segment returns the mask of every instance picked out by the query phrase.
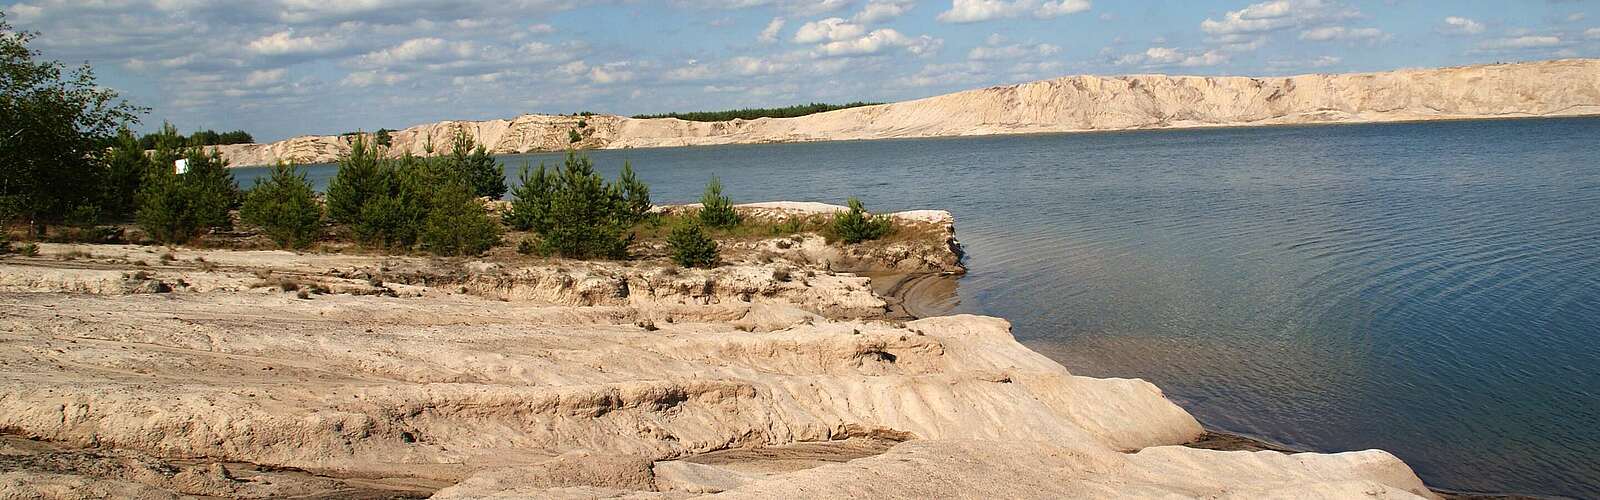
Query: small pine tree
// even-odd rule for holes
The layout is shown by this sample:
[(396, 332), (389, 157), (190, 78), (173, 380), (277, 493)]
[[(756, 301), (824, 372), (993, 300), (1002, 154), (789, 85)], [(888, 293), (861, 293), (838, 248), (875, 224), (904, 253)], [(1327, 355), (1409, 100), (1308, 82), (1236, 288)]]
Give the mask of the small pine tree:
[[(162, 244), (179, 244), (189, 242), (205, 228), (231, 227), (230, 210), (237, 204), (239, 193), (237, 185), (226, 169), (226, 161), (216, 152), (207, 153), (198, 147), (186, 149), (189, 171), (180, 175), (170, 168), (163, 168), (161, 163), (149, 170), (142, 180), (138, 196), (139, 206), (135, 221), (154, 239)], [(154, 157), (158, 159), (176, 156), (158, 148)]]
[(339, 158), (337, 174), (329, 181), (327, 192), (327, 212), (330, 219), (343, 223), (356, 224), (367, 202), (388, 190), (388, 179), (383, 178), (386, 162), (383, 156), (383, 150), (376, 144), (369, 144), (361, 135), (357, 135), (349, 152)]
[(320, 230), (322, 219), (322, 208), (315, 199), (313, 190), (303, 171), (293, 164), (281, 163), (272, 167), (272, 171), (268, 179), (257, 179), (254, 187), (247, 192), (241, 211), (241, 218), (247, 223), (261, 227), (268, 236), (282, 248), (304, 248), (312, 243)]
[(512, 193), (513, 199), (510, 210), (503, 215), (503, 222), (514, 229), (526, 231), (544, 227), (543, 222), (549, 213), (555, 178), (546, 171), (545, 165), (542, 161), (536, 170), (530, 170), (526, 162), (521, 168), (519, 175), (520, 184)]
[(684, 267), (697, 267), (710, 268), (716, 265), (718, 258), (718, 244), (706, 234), (699, 224), (691, 222), (674, 228), (667, 240), (673, 261)]
[(855, 244), (864, 241), (879, 239), (887, 235), (893, 228), (891, 219), (885, 215), (871, 216), (867, 214), (861, 201), (852, 196), (847, 202), (849, 209), (835, 215), (832, 228), (837, 237), (848, 244)]
[(485, 209), (465, 186), (447, 186), (435, 194), (434, 205), (426, 216), (419, 238), (424, 249), (437, 255), (478, 255), (493, 247), (500, 240), (501, 229), (488, 215)]
[(568, 133), (569, 143), (572, 144), (576, 144), (582, 140), (582, 136), (577, 130), (573, 129), (569, 129)]
[(714, 228), (726, 228), (738, 225), (740, 221), (740, 217), (732, 206), (731, 199), (722, 193), (722, 185), (718, 177), (712, 176), (701, 199), (702, 208), (699, 213), (699, 220), (704, 226)]
[(625, 161), (618, 179), (617, 186), (620, 191), (619, 195), (623, 201), (623, 215), (627, 218), (626, 223), (630, 225), (644, 219), (653, 207), (648, 185), (638, 179), (629, 162)]
[(126, 220), (131, 218), (138, 209), (137, 196), (142, 180), (153, 167), (152, 161), (131, 131), (124, 127), (119, 130), (113, 146), (106, 157), (106, 170), (101, 205), (104, 214), (114, 220)]
[(499, 199), (507, 192), (504, 170), (496, 160), (488, 154), (485, 147), (477, 142), (464, 128), (458, 128), (452, 138), (452, 149), (447, 161), (450, 167), (464, 176), (472, 189), (474, 196)]
[(571, 258), (625, 258), (632, 234), (625, 236), (626, 226), (618, 215), (622, 201), (616, 195), (616, 190), (607, 184), (593, 169), (592, 161), (569, 150), (564, 167), (555, 174), (549, 210), (543, 220), (535, 222), (533, 229), (541, 235), (541, 253), (559, 255)]

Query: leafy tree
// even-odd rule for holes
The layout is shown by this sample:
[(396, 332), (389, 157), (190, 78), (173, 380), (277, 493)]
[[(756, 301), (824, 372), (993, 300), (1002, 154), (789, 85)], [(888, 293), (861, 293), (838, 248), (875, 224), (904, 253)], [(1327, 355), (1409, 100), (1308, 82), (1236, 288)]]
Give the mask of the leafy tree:
[(425, 219), (420, 238), (423, 248), (433, 253), (441, 255), (475, 255), (483, 253), (500, 241), (501, 229), (487, 214), (484, 208), (464, 185), (448, 185), (435, 194), (434, 204)]
[(393, 130), (381, 128), (375, 133), (375, 138), (374, 142), (379, 146), (388, 147), (391, 145), (392, 139), (391, 134)]
[(675, 228), (669, 235), (667, 241), (673, 261), (684, 267), (714, 267), (718, 259), (718, 244), (708, 236), (698, 223), (690, 222)]
[(452, 148), (448, 160), (449, 166), (465, 176), (474, 196), (499, 199), (507, 192), (504, 170), (496, 160), (488, 154), (485, 147), (475, 141), (473, 137), (462, 128), (458, 128), (452, 139)]
[(703, 225), (713, 228), (726, 228), (738, 225), (740, 221), (740, 217), (732, 206), (731, 199), (723, 194), (722, 185), (719, 178), (713, 175), (701, 199), (702, 208), (699, 213), (699, 220)]
[(322, 208), (317, 202), (311, 185), (304, 173), (298, 166), (288, 163), (281, 163), (272, 167), (272, 171), (268, 179), (257, 179), (254, 187), (247, 192), (240, 216), (245, 222), (261, 227), (272, 240), (283, 248), (305, 248), (315, 240), (320, 230), (323, 216)]
[(47, 223), (59, 221), (71, 211), (96, 204), (101, 193), (86, 186), (99, 186), (104, 174), (103, 156), (119, 125), (138, 121), (136, 116), (144, 111), (123, 101), (115, 91), (98, 86), (91, 68), (87, 65), (69, 70), (59, 61), (36, 61), (39, 53), (28, 46), (38, 33), (13, 30), (0, 12), (0, 167), (0, 219), (22, 218), (41, 232)]
[(623, 201), (622, 205), (624, 214), (630, 225), (644, 219), (653, 207), (648, 185), (638, 179), (629, 162), (625, 161), (616, 185), (620, 191), (618, 195)]
[(349, 152), (338, 159), (338, 169), (335, 175), (330, 181), (327, 191), (327, 206), (328, 216), (335, 221), (354, 224), (361, 215), (363, 208), (370, 199), (389, 190), (388, 185), (392, 180), (384, 178), (386, 165), (382, 148), (375, 144), (368, 144), (363, 137), (357, 135)]
[(512, 191), (513, 199), (510, 210), (503, 215), (503, 222), (514, 229), (526, 231), (545, 226), (542, 222), (549, 213), (554, 186), (555, 175), (547, 173), (545, 165), (542, 161), (536, 170), (531, 170), (526, 163), (521, 167), (519, 174), (520, 185)]
[(850, 210), (836, 214), (833, 223), (833, 230), (840, 239), (849, 244), (855, 244), (864, 241), (879, 239), (889, 234), (893, 228), (891, 219), (886, 215), (868, 216), (861, 201), (854, 197), (850, 197), (847, 203)]

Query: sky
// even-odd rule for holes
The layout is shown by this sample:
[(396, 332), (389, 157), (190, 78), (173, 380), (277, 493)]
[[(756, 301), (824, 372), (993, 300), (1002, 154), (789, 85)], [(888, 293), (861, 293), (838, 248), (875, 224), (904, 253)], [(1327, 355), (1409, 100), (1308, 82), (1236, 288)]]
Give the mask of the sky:
[(527, 113), (651, 113), (786, 105), (811, 102), (897, 101), (987, 86), (1072, 75), (1149, 73), (1258, 76), (1363, 71), (1576, 57), (1600, 57), (1600, 0), (1277, 0), (1271, 1), (1137, 0), (615, 0), (258, 0), (247, 2), (187, 0), (0, 0), (0, 10), (15, 28), (41, 32), (35, 46), (47, 58), (92, 65), (102, 83), (149, 110), (138, 130), (152, 130), (167, 120), (182, 129), (247, 130), (262, 142), (300, 135), (405, 127), (438, 120), (508, 118)]

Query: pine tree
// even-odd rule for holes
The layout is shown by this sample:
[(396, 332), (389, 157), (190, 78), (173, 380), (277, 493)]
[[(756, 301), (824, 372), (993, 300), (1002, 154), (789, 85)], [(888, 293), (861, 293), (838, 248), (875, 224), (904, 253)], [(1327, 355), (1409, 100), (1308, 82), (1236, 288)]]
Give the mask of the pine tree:
[(623, 201), (623, 215), (627, 218), (624, 222), (630, 225), (644, 219), (653, 207), (648, 185), (638, 179), (629, 162), (625, 161), (618, 179), (617, 185), (620, 191), (619, 195)]
[(272, 171), (268, 179), (257, 179), (254, 187), (246, 193), (244, 203), (241, 209), (241, 218), (246, 222), (260, 227), (275, 243), (284, 248), (304, 248), (312, 243), (320, 231), (322, 220), (322, 208), (317, 202), (311, 185), (303, 171), (293, 164), (281, 163), (272, 167)]
[(698, 223), (691, 222), (673, 229), (667, 240), (673, 261), (684, 267), (714, 267), (718, 259), (718, 244), (707, 235)]
[(477, 143), (471, 135), (463, 128), (457, 128), (452, 138), (452, 148), (447, 163), (466, 179), (475, 196), (500, 199), (507, 191), (504, 170), (496, 160), (488, 154), (484, 145)]
[(861, 201), (852, 196), (847, 202), (849, 209), (835, 215), (832, 229), (839, 239), (848, 244), (855, 244), (864, 241), (880, 239), (888, 234), (893, 228), (891, 219), (887, 215), (868, 216)]
[(549, 213), (554, 184), (554, 176), (548, 173), (542, 161), (536, 170), (530, 170), (527, 164), (522, 165), (519, 175), (520, 185), (512, 191), (513, 199), (510, 210), (502, 217), (505, 224), (517, 230), (547, 230), (546, 219)]
[(339, 158), (337, 172), (329, 184), (327, 192), (327, 210), (329, 218), (339, 222), (355, 224), (360, 216), (364, 205), (371, 199), (387, 190), (387, 180), (382, 177), (385, 164), (382, 149), (375, 144), (368, 144), (359, 134), (355, 139), (349, 152)]
[(699, 213), (699, 221), (707, 227), (716, 228), (726, 228), (738, 225), (740, 221), (740, 217), (732, 206), (731, 199), (723, 194), (722, 185), (718, 177), (713, 176), (707, 186), (701, 200), (702, 207)]

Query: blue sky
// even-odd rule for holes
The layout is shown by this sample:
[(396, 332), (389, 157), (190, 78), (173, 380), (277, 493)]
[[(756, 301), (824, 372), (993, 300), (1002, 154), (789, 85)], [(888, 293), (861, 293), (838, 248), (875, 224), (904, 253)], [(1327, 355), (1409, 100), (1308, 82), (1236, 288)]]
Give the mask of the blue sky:
[(1076, 74), (1176, 73), (1207, 75), (1265, 75), (1362, 71), (1600, 55), (1600, 0), (1423, 1), (1419, 0), (1133, 1), (1087, 0), (675, 0), (653, 1), (473, 0), (450, 2), (411, 0), (264, 0), (237, 3), (205, 0), (27, 0), (0, 6), (15, 27), (43, 32), (37, 46), (50, 58), (93, 64), (102, 80), (150, 110), (141, 129), (152, 129), (165, 119), (183, 128), (246, 129), (260, 140), (402, 126), (446, 119), (507, 118), (529, 112), (562, 113), (585, 110), (624, 114), (863, 100), (901, 100), (978, 87)]

